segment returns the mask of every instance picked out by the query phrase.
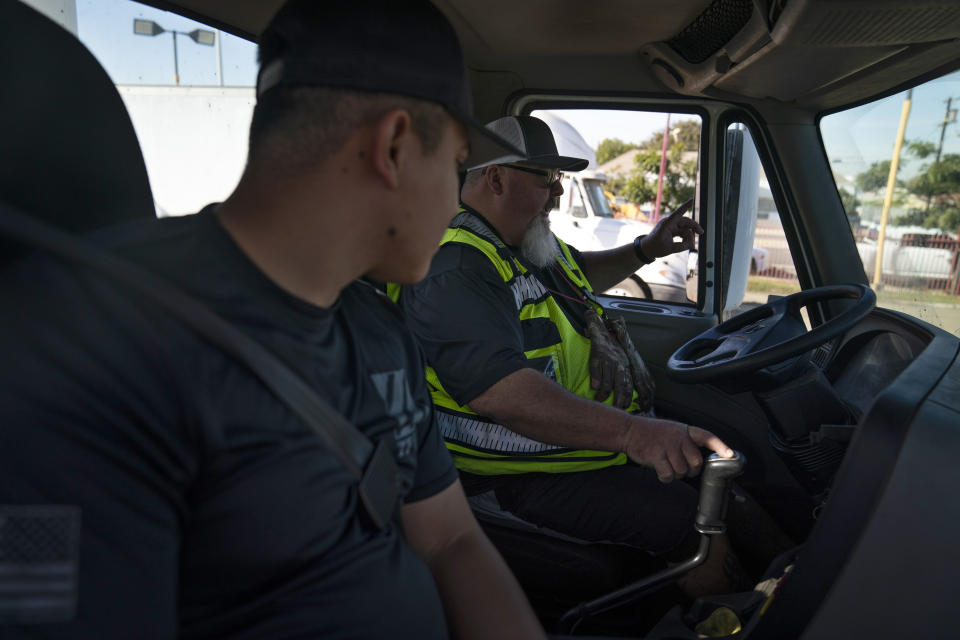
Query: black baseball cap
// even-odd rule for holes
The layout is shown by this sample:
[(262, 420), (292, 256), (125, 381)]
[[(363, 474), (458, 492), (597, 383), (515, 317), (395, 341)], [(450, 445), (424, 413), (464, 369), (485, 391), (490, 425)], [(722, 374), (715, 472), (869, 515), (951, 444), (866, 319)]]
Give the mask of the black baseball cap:
[(520, 150), (474, 119), (470, 87), (461, 49), (455, 32), (446, 17), (428, 0), (352, 0), (339, 2), (312, 0), (290, 0), (281, 7), (260, 36), (261, 57), (266, 53), (271, 58), (262, 60), (257, 83), (258, 98), (277, 86), (321, 86), (404, 95), (440, 104), (468, 128), (470, 154), (466, 165), (521, 154)]
[(493, 121), (486, 125), (488, 129), (499, 137), (503, 138), (518, 149), (518, 153), (512, 157), (495, 159), (467, 165), (471, 170), (494, 164), (500, 164), (508, 162), (522, 162), (533, 166), (568, 171), (580, 171), (588, 167), (589, 161), (585, 159), (559, 155), (553, 133), (545, 121), (532, 116), (506, 116)]

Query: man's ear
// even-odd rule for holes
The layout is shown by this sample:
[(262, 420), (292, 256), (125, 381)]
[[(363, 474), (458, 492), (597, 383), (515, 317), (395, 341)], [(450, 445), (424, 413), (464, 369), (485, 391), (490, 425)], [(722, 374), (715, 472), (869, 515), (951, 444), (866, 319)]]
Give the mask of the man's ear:
[(484, 176), (488, 189), (497, 195), (502, 195), (504, 190), (503, 179), (503, 172), (500, 166), (494, 165), (489, 165), (486, 169)]
[(392, 189), (396, 189), (400, 183), (401, 172), (408, 158), (414, 151), (416, 137), (412, 129), (411, 117), (407, 111), (400, 109), (394, 109), (381, 116), (375, 125), (371, 148), (374, 172)]

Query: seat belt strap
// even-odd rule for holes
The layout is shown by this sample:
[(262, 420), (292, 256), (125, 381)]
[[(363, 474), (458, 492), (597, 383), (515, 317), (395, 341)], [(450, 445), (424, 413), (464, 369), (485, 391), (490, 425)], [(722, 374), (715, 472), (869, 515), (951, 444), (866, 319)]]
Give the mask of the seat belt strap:
[(391, 520), (399, 497), (398, 464), (386, 441), (381, 439), (377, 446), (323, 399), (295, 372), (265, 347), (216, 314), (200, 301), (184, 293), (167, 280), (136, 265), (104, 251), (84, 240), (39, 221), (4, 202), (0, 202), (0, 234), (90, 268), (122, 284), (170, 313), (205, 339), (241, 363), (313, 430), (337, 457), (357, 482), (360, 500), (373, 523), (382, 530)]

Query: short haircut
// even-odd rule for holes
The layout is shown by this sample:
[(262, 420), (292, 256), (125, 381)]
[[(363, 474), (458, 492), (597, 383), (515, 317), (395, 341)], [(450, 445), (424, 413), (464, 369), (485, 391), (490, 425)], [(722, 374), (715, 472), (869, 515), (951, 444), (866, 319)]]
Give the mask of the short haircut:
[(413, 129), (428, 155), (438, 148), (447, 121), (451, 117), (441, 105), (423, 100), (395, 94), (366, 92), (348, 89), (324, 87), (290, 87), (280, 86), (272, 89), (259, 99), (253, 114), (250, 132), (249, 162), (253, 164), (260, 160), (282, 163), (284, 170), (303, 168), (316, 164), (337, 152), (356, 129), (376, 121), (386, 113), (395, 109), (403, 109), (410, 114)]
[(487, 166), (480, 168), (471, 170), (467, 172), (464, 181), (464, 186), (473, 186), (480, 182), (482, 178), (487, 172)]

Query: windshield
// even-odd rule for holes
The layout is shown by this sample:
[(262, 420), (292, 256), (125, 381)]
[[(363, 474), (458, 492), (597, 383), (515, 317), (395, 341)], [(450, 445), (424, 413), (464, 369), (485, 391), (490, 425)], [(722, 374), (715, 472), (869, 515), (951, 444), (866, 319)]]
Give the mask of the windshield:
[(593, 209), (597, 216), (614, 218), (614, 214), (609, 201), (603, 190), (603, 184), (600, 180), (592, 179), (583, 179), (583, 184)]
[(878, 294), (879, 305), (903, 311), (960, 336), (960, 257), (957, 244), (960, 225), (960, 133), (956, 114), (960, 105), (960, 71), (920, 85), (906, 92), (824, 117), (819, 125), (833, 173), (868, 278)]

